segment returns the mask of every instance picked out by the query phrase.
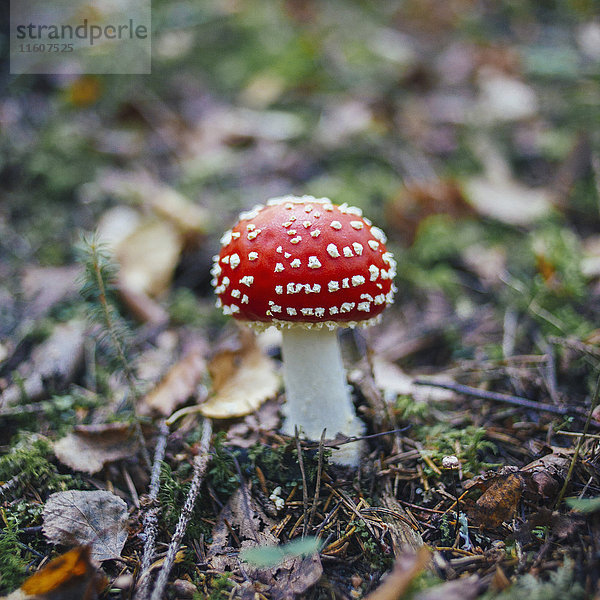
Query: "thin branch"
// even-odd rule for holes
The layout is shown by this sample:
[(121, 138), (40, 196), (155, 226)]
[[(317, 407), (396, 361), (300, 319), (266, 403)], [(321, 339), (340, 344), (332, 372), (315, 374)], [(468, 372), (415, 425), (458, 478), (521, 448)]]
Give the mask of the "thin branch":
[(157, 441), (151, 475), (151, 479), (148, 497), (148, 508), (143, 519), (143, 529), (145, 536), (144, 548), (140, 568), (140, 576), (138, 584), (138, 590), (135, 596), (136, 600), (146, 600), (149, 592), (150, 572), (149, 570), (155, 554), (155, 544), (158, 528), (158, 517), (160, 510), (158, 503), (158, 494), (160, 487), (160, 474), (162, 462), (164, 458), (169, 430), (164, 420), (160, 425), (159, 436)]
[(304, 509), (303, 518), (303, 537), (306, 536), (308, 524), (307, 518), (308, 512), (308, 492), (302, 450), (299, 437), (299, 432), (297, 426), (295, 426), (295, 438), (298, 457), (298, 461), (301, 473), (303, 486), (303, 511)]
[(189, 522), (191, 518), (194, 507), (203, 479), (209, 460), (209, 452), (212, 433), (212, 427), (210, 419), (205, 419), (203, 423), (203, 431), (200, 446), (199, 453), (194, 460), (194, 473), (189, 492), (186, 498), (181, 514), (155, 585), (151, 596), (151, 600), (160, 600), (164, 597), (164, 593), (169, 575), (173, 565)]
[(317, 472), (313, 502), (310, 513), (307, 528), (310, 528), (314, 519), (319, 498), (321, 479), (322, 468), (324, 448), (324, 444), (326, 429), (323, 429), (319, 445), (318, 459), (318, 463)]
[[(517, 396), (483, 390), (465, 385), (438, 382), (416, 379), (413, 383), (417, 385), (436, 387), (456, 392), (462, 394), (487, 400), (495, 401), (540, 411), (561, 415), (573, 415), (584, 416), (588, 415), (588, 411), (579, 407), (561, 407), (550, 404), (538, 402)], [(592, 423), (597, 424), (597, 422)]]

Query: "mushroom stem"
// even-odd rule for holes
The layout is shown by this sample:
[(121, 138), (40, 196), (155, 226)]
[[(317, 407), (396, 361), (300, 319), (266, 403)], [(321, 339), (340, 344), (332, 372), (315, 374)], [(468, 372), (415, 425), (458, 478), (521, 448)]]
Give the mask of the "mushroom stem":
[[(361, 436), (364, 431), (364, 425), (356, 416), (347, 384), (336, 330), (322, 329), (307, 329), (300, 327), (282, 329), (282, 351), (284, 363), (284, 378), (286, 393), (286, 401), (282, 410), (285, 418), (282, 431), (289, 435), (294, 435), (296, 425), (303, 435), (310, 440), (319, 440), (325, 426), (327, 439), (333, 439), (338, 432), (348, 436)], [(333, 451), (332, 460), (337, 463), (352, 466), (358, 466), (360, 458), (361, 442), (341, 445), (339, 449)]]

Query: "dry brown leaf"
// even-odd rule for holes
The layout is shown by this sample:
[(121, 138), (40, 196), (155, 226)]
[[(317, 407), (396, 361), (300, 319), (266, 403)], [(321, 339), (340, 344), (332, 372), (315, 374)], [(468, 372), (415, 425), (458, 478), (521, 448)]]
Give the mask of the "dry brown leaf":
[(400, 600), (414, 579), (425, 569), (431, 558), (431, 553), (427, 547), (423, 546), (415, 553), (405, 553), (396, 559), (394, 568), (385, 578), (379, 587), (365, 597), (365, 600)]
[(548, 191), (542, 188), (530, 188), (510, 179), (499, 180), (485, 177), (474, 177), (465, 181), (464, 188), (465, 195), (479, 214), (486, 216), (511, 225), (524, 226), (530, 225), (549, 214), (551, 207), (551, 197)]
[(227, 349), (220, 352), (211, 360), (208, 368), (213, 382), (213, 392), (210, 398), (201, 407), (201, 413), (206, 417), (220, 419), (238, 417), (252, 413), (265, 401), (277, 393), (280, 383), (273, 360), (260, 351), (254, 336), (243, 336), (242, 348), (233, 350)]
[(206, 370), (206, 363), (200, 351), (196, 349), (191, 351), (172, 367), (156, 387), (142, 399), (139, 408), (139, 413), (144, 415), (153, 413), (168, 416), (172, 414), (174, 410), (191, 396), (200, 382)]
[(21, 384), (12, 386), (5, 390), (0, 397), (0, 406), (8, 406), (17, 402), (25, 395), (29, 401), (36, 400), (42, 397), (53, 389), (63, 386), (70, 382), (83, 359), (85, 325), (83, 321), (75, 319), (68, 322), (56, 325), (50, 336), (42, 343), (33, 350), (30, 360), (19, 369), (21, 377), (25, 380)]
[(124, 423), (110, 423), (97, 425), (85, 425), (77, 426), (74, 431), (54, 443), (54, 450), (57, 457), (62, 463), (77, 471), (82, 471), (92, 474), (101, 470), (105, 464), (136, 455), (138, 447), (138, 442), (131, 425)]
[(1, 600), (95, 600), (108, 583), (107, 579), (90, 560), (90, 546), (79, 546), (53, 559), (37, 572), (27, 578), (20, 588)]
[(169, 286), (183, 246), (183, 238), (177, 227), (168, 221), (153, 219), (144, 221), (115, 248), (116, 258), (120, 265), (119, 279), (125, 287), (134, 292), (140, 293), (155, 297), (166, 291)]
[(45, 505), (43, 513), (43, 532), (50, 542), (54, 544), (71, 545), (76, 544), (91, 545), (90, 555), (92, 559), (100, 561), (118, 558), (127, 539), (127, 522), (128, 514), (126, 502), (108, 491), (80, 491), (70, 490), (52, 494)]
[(493, 529), (500, 526), (503, 522), (512, 518), (515, 513), (524, 488), (524, 477), (518, 472), (510, 472), (507, 474), (498, 476), (491, 482), (489, 486), (476, 502), (474, 507), (470, 511), (470, 516), (476, 524), (480, 525), (486, 528)]
[(30, 266), (25, 269), (22, 280), (22, 286), (25, 297), (28, 302), (26, 318), (33, 320), (45, 315), (53, 306), (67, 298), (76, 296), (78, 292), (77, 278), (81, 272), (81, 267), (77, 265), (71, 265), (62, 267), (44, 267)]

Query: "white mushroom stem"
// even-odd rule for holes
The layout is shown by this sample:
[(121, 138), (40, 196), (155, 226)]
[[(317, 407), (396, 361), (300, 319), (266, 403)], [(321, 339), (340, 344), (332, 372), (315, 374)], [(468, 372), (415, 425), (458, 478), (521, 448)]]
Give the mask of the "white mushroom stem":
[[(284, 419), (283, 432), (293, 436), (297, 426), (302, 436), (311, 440), (320, 440), (323, 429), (326, 429), (326, 439), (333, 439), (338, 432), (348, 436), (361, 436), (364, 431), (364, 425), (356, 416), (349, 392), (336, 331), (327, 329), (306, 329), (298, 326), (282, 330), (282, 350), (284, 365), (284, 378), (286, 393), (286, 402), (283, 408)], [(359, 464), (362, 442), (341, 445), (338, 450), (334, 450), (332, 460), (339, 464), (354, 466)]]

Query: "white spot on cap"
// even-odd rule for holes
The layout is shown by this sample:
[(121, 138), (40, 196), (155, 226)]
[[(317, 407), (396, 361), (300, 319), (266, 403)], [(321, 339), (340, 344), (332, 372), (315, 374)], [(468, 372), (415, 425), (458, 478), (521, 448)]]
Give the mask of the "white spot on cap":
[(364, 293), (360, 295), (360, 299), (362, 299), (367, 300), (371, 302), (373, 301), (373, 297), (369, 294), (368, 293)]
[(286, 259), (290, 257), (292, 255), (288, 252), (286, 252), (285, 251), (284, 256)]
[(241, 233), (239, 231), (237, 232), (232, 232), (231, 237), (234, 239), (239, 239), (241, 237)]
[(239, 254), (235, 253), (231, 255), (229, 259), (229, 263), (232, 269), (235, 269), (240, 263), (240, 259)]
[(322, 285), (314, 283), (311, 289), (310, 284), (305, 284), (305, 289), (306, 293), (311, 293), (309, 292), (318, 293), (321, 291), (321, 286)]
[(298, 268), (301, 266), (301, 262), (300, 259), (295, 258), (297, 259), (292, 260), (290, 264), (292, 268)]
[(231, 296), (235, 298), (239, 298), (241, 295), (241, 294), (240, 290), (236, 289), (233, 289), (231, 292)]
[(293, 238), (289, 241), (293, 244), (298, 244), (301, 240), (302, 239), (301, 236), (298, 236)]
[(370, 240), (369, 239), (368, 244), (372, 250), (376, 251), (379, 247), (379, 242), (375, 240)]
[(297, 312), (295, 308), (288, 307), (286, 310), (286, 311), (289, 316), (293, 316), (297, 315)]
[(262, 230), (261, 229), (257, 229), (248, 233), (247, 238), (249, 240), (253, 240), (260, 234)]
[(284, 267), (282, 263), (276, 263), (275, 267), (274, 272), (279, 273), (277, 272), (282, 272), (284, 269)]
[(353, 257), (354, 255), (351, 248), (348, 246), (347, 246), (343, 248), (343, 253), (345, 257)]
[(232, 231), (228, 229), (223, 235), (220, 240), (221, 246), (225, 246), (231, 242), (232, 236)]
[(314, 310), (315, 316), (319, 317), (323, 317), (325, 313), (325, 308), (320, 307), (316, 307)]
[(222, 256), (221, 262), (224, 264), (229, 264), (230, 258), (230, 257), (231, 256), (227, 255), (223, 257)]
[(222, 301), (220, 297), (218, 297), (215, 303), (216, 308), (221, 308), (223, 306)]
[(230, 306), (231, 314), (234, 314), (240, 312), (240, 308), (238, 305), (232, 304)]
[(277, 253), (282, 253), (283, 251), (282, 247), (281, 245), (277, 247), (276, 250)]
[(313, 206), (311, 204), (307, 204), (304, 209), (306, 213), (310, 213), (313, 209)]
[(345, 312), (349, 312), (355, 308), (356, 303), (352, 302), (344, 302), (340, 308), (340, 312), (345, 313)]
[(240, 279), (240, 283), (241, 283), (249, 287), (253, 284), (254, 280), (254, 276), (250, 276), (248, 275), (241, 278)]
[(364, 226), (364, 223), (361, 221), (351, 221), (350, 223), (351, 227), (357, 230), (361, 230)]
[(324, 204), (323, 207), (323, 209), (329, 212), (330, 212), (334, 210), (334, 206), (331, 204)]
[(375, 226), (372, 226), (370, 230), (371, 234), (378, 240), (383, 243), (386, 243), (387, 239), (384, 232), (379, 228)]
[(357, 310), (365, 312), (369, 312), (370, 310), (370, 302), (360, 302), (362, 303), (358, 303)]
[(241, 301), (242, 304), (248, 304), (249, 300), (248, 296), (244, 294)]
[(339, 311), (338, 307), (334, 306), (332, 307), (330, 307), (329, 310), (330, 315), (335, 315), (339, 313)]
[(270, 310), (274, 313), (279, 313), (282, 311), (282, 307), (279, 305), (273, 304), (270, 306)]
[(317, 238), (320, 234), (321, 233), (319, 229), (316, 229), (312, 231), (310, 235), (315, 238)]
[(334, 258), (339, 257), (340, 255), (339, 251), (335, 244), (331, 243), (327, 246), (327, 248), (326, 249), (329, 255)]
[(330, 281), (328, 284), (328, 291), (330, 292), (334, 292), (339, 290), (340, 288), (339, 282), (337, 281)]
[(362, 211), (359, 207), (350, 206), (346, 203), (344, 203), (338, 207), (338, 209), (341, 213), (346, 214), (353, 214), (358, 216), (362, 216)]
[(330, 225), (333, 229), (339, 230), (343, 227), (342, 226), (341, 222), (335, 220), (331, 222)]
[(313, 213), (313, 217), (316, 218), (320, 218), (321, 214), (319, 211), (316, 211)]
[(220, 265), (217, 263), (215, 263), (211, 269), (210, 273), (215, 277), (217, 277), (222, 273), (222, 269)]
[(287, 231), (287, 235), (292, 236), (296, 235), (297, 231), (294, 229), (290, 229)]
[(360, 243), (356, 242), (353, 242), (352, 246), (356, 255), (360, 256), (363, 252), (363, 247)]
[(288, 294), (292, 294), (296, 293), (296, 288), (294, 283), (290, 282), (288, 282), (286, 288), (286, 293)]
[(342, 288), (348, 288), (350, 287), (349, 282), (349, 278), (344, 278), (342, 281)]
[(365, 277), (364, 277), (360, 275), (355, 275), (353, 276), (352, 277), (352, 285), (355, 287), (359, 286), (365, 283)]
[(305, 316), (312, 316), (314, 313), (314, 309), (309, 307), (307, 308), (301, 308), (301, 313)]
[(374, 266), (373, 264), (369, 266), (370, 280), (371, 281), (376, 281), (379, 275), (379, 269), (375, 264)]
[(282, 224), (283, 227), (286, 228), (290, 227), (292, 225), (292, 221), (287, 221)]
[(226, 288), (228, 287), (230, 283), (230, 279), (226, 276), (222, 278), (221, 284)]
[(313, 224), (309, 221), (305, 221), (301, 224), (307, 229)]
[(248, 254), (248, 259), (251, 261), (257, 260), (259, 257), (259, 256), (258, 252), (253, 251)]
[(374, 299), (374, 304), (376, 305), (380, 305), (385, 303), (386, 299), (384, 294), (378, 294)]
[(283, 294), (283, 286), (279, 285), (278, 285), (276, 286), (275, 287), (275, 292), (278, 294)]
[(251, 223), (247, 225), (247, 229), (248, 231), (252, 231), (256, 229), (256, 225)]
[(254, 218), (259, 214), (261, 209), (265, 207), (262, 206), (255, 206), (254, 208), (249, 211), (247, 211), (240, 213), (239, 218), (240, 221), (253, 219)]
[(322, 266), (320, 262), (316, 256), (309, 256), (308, 263), (308, 267), (314, 269), (319, 268)]

